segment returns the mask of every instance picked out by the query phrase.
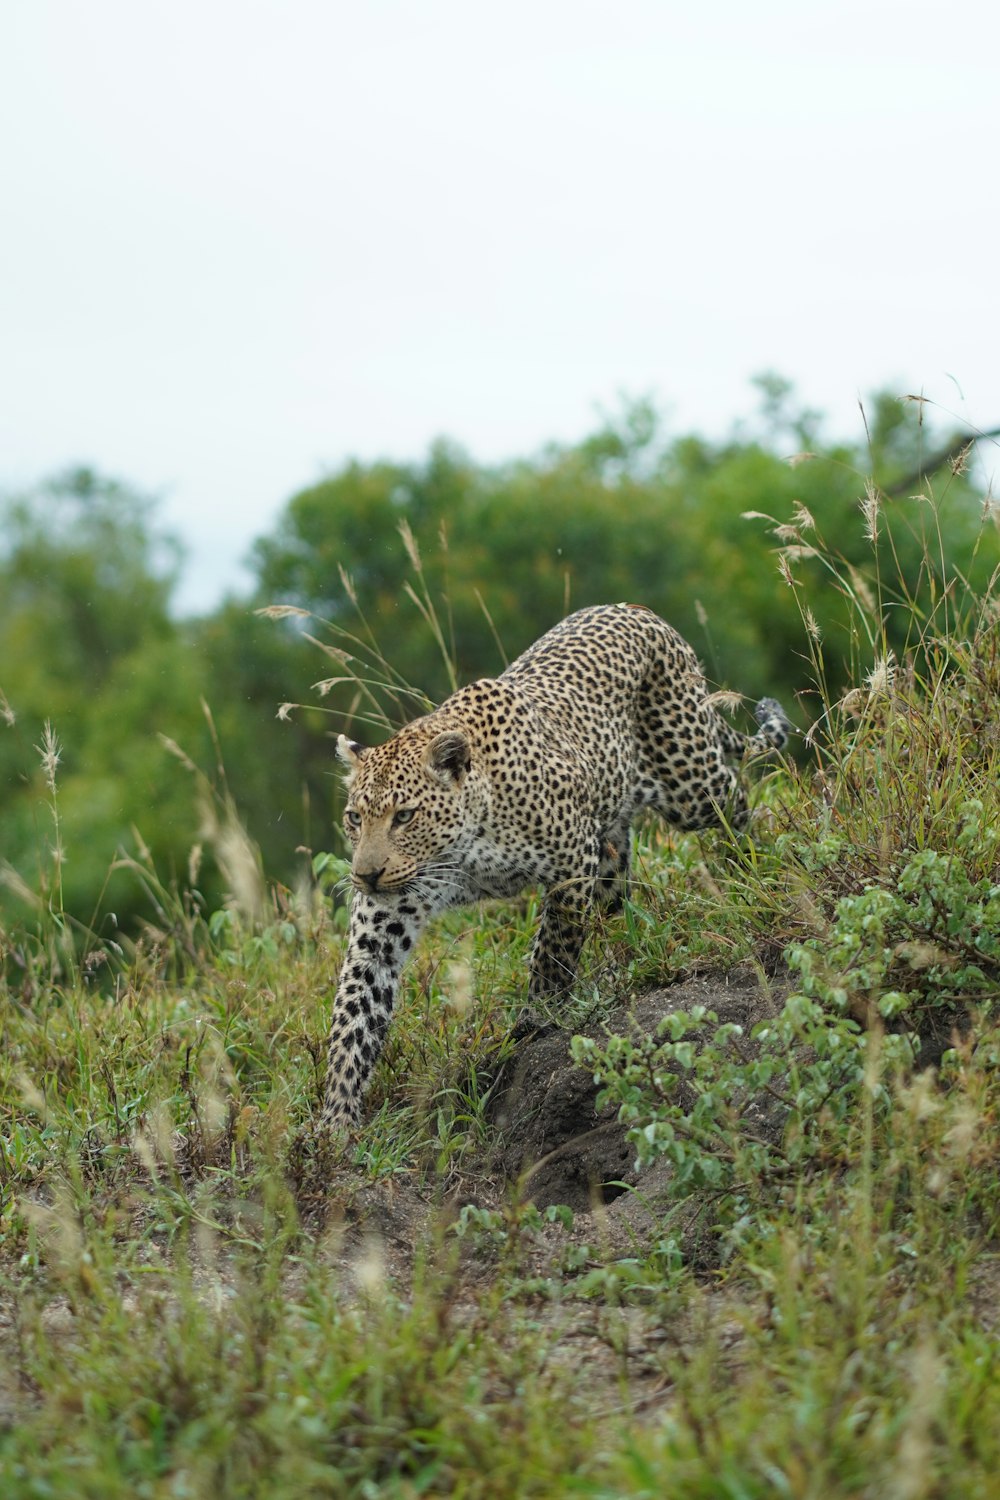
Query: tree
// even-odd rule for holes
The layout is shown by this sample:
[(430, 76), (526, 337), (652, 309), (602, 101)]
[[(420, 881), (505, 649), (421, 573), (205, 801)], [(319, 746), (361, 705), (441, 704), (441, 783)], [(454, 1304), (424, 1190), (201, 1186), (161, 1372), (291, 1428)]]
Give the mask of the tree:
[[(459, 449), (437, 443), (425, 464), (350, 466), (292, 499), (275, 535), (257, 545), (258, 591), (261, 602), (285, 602), (314, 612), (342, 631), (372, 632), (391, 666), (436, 702), (447, 692), (451, 677), (406, 585), (435, 605), (458, 678), (491, 674), (570, 608), (624, 597), (646, 602), (678, 626), (704, 657), (710, 676), (749, 694), (778, 691), (790, 699), (810, 686), (800, 589), (783, 582), (777, 563), (792, 515), (814, 521), (797, 554), (795, 575), (809, 589), (812, 621), (824, 640), (826, 666), (834, 685), (851, 677), (861, 645), (850, 594), (874, 601), (870, 631), (900, 653), (906, 646), (896, 595), (929, 614), (954, 571), (984, 587), (997, 556), (995, 537), (982, 538), (980, 502), (966, 475), (947, 468), (923, 481), (924, 499), (880, 497), (874, 543), (860, 508), (872, 479), (888, 493), (900, 475), (917, 471), (930, 446), (921, 406), (881, 393), (869, 403), (862, 438), (854, 444), (822, 442), (819, 416), (797, 406), (789, 383), (768, 375), (757, 381), (763, 399), (759, 416), (716, 443), (688, 434), (669, 439), (649, 402), (631, 403), (582, 442), (494, 468), (475, 466)], [(405, 520), (421, 560), (418, 580), (397, 532)], [(351, 714), (353, 693), (346, 684), (327, 701), (344, 718)]]
[[(84, 922), (111, 909), (124, 926), (149, 912), (139, 885), (120, 870), (106, 883), (116, 850), (143, 841), (163, 878), (185, 884), (189, 858), (203, 832), (198, 796), (231, 796), (273, 877), (291, 882), (302, 867), (302, 847), (330, 848), (340, 787), (331, 738), (353, 724), (358, 738), (384, 737), (386, 724), (369, 724), (373, 696), (396, 723), (445, 696), (454, 682), (493, 674), (570, 609), (618, 599), (646, 603), (676, 625), (700, 653), (710, 679), (754, 697), (773, 692), (808, 722), (815, 669), (807, 626), (821, 637), (826, 688), (836, 694), (874, 664), (875, 649), (906, 650), (911, 619), (940, 620), (963, 579), (984, 590), (1000, 553), (953, 436), (929, 435), (923, 406), (878, 394), (868, 405), (862, 436), (855, 444), (823, 441), (817, 414), (799, 409), (786, 381), (765, 377), (760, 414), (719, 441), (667, 432), (649, 401), (627, 403), (581, 442), (496, 466), (479, 465), (454, 444), (436, 442), (421, 462), (350, 464), (292, 498), (273, 533), (256, 543), (253, 598), (229, 601), (206, 619), (177, 622), (169, 611), (179, 549), (158, 530), (150, 500), (87, 469), (74, 470), (0, 507), (0, 852), (35, 888), (51, 854), (50, 792), (38, 761), (47, 719), (62, 743), (58, 777), (65, 905)], [(205, 861), (197, 884), (209, 908), (223, 899), (223, 876)], [(292, 607), (292, 617), (263, 620), (254, 611), (275, 603)], [(163, 740), (173, 741), (204, 775), (196, 781)], [(382, 692), (356, 679), (382, 675), (400, 690)], [(284, 701), (305, 706), (278, 719)], [(11, 898), (0, 889), (0, 925)]]
[[(82, 920), (89, 920), (99, 902), (116, 848), (131, 841), (133, 823), (164, 853), (177, 818), (174, 783), (164, 773), (165, 754), (156, 738), (156, 728), (167, 728), (180, 700), (197, 688), (168, 607), (180, 556), (178, 544), (152, 526), (152, 502), (125, 485), (77, 468), (7, 501), (0, 513), (0, 686), (8, 707), (0, 738), (0, 817), (5, 831), (3, 856), (34, 888), (51, 859), (52, 826), (38, 751), (49, 723), (61, 747), (56, 779), (63, 856), (61, 901)], [(120, 904), (126, 917), (139, 898), (119, 879), (107, 894), (108, 906)]]

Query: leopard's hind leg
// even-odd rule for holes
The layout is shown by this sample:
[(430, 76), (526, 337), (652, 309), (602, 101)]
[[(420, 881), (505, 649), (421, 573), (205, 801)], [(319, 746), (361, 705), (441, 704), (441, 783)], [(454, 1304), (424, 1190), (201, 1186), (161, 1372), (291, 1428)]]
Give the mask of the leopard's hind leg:
[(621, 911), (630, 894), (633, 841), (630, 819), (622, 818), (616, 822), (606, 831), (601, 840), (595, 898), (597, 905), (607, 912), (616, 913)]

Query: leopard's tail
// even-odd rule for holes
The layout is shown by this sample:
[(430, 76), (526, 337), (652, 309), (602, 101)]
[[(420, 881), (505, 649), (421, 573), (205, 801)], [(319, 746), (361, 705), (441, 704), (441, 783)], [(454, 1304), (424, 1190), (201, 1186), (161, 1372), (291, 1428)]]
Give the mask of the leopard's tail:
[(791, 729), (791, 724), (780, 703), (774, 698), (764, 697), (755, 705), (754, 716), (759, 727), (757, 734), (748, 738), (747, 749), (774, 750), (782, 750), (787, 743)]
[(721, 728), (720, 735), (724, 751), (728, 755), (760, 754), (782, 749), (787, 743), (792, 726), (780, 703), (774, 698), (764, 697), (755, 705), (754, 716), (759, 727), (755, 735), (746, 735), (736, 730), (720, 719)]

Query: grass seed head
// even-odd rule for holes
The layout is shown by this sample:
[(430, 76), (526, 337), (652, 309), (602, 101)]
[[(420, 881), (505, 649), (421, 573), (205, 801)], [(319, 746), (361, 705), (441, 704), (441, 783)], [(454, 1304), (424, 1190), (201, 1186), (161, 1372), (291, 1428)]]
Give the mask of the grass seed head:
[(445, 989), (448, 1004), (453, 1011), (463, 1014), (469, 1010), (474, 1000), (474, 974), (472, 966), (466, 959), (460, 959), (450, 964), (446, 972)]
[(408, 521), (404, 519), (399, 522), (398, 530), (410, 563), (414, 571), (418, 576), (422, 575), (422, 562), (418, 546)]
[(889, 652), (885, 655), (877, 658), (872, 668), (865, 676), (865, 683), (871, 696), (887, 697), (891, 694), (896, 675), (896, 663), (893, 653)]
[(311, 612), (303, 608), (288, 604), (278, 604), (258, 608), (253, 612), (259, 617), (275, 620), (290, 618), (309, 618)]
[(860, 507), (864, 521), (864, 533), (868, 541), (874, 546), (877, 542), (879, 534), (880, 498), (872, 481), (868, 479), (865, 486), (865, 495), (859, 502)]
[(61, 746), (50, 721), (46, 720), (44, 725), (41, 745), (35, 747), (40, 757), (40, 762), (45, 780), (50, 792), (54, 795), (56, 791), (56, 774), (61, 756)]

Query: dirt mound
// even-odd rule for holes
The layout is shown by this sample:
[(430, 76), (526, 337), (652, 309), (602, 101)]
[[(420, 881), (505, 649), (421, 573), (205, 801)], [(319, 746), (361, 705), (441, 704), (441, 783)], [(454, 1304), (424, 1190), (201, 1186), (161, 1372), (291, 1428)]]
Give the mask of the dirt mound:
[[(498, 1158), (507, 1181), (519, 1183), (522, 1194), (540, 1206), (559, 1203), (584, 1213), (615, 1203), (640, 1181), (633, 1152), (614, 1108), (597, 1109), (598, 1088), (591, 1074), (571, 1061), (569, 1033), (552, 1031), (521, 1043), (497, 1091), (490, 1115), (503, 1141)], [(704, 976), (637, 998), (631, 1005), (613, 1012), (603, 1024), (581, 1033), (600, 1040), (610, 1034), (651, 1033), (667, 1014), (701, 1005), (716, 1013), (719, 1021), (741, 1025), (750, 1051), (749, 1031), (757, 1022), (778, 1012), (781, 1002), (774, 989), (764, 990), (755, 971), (742, 968), (727, 975)], [(648, 1199), (658, 1174), (655, 1168), (643, 1173), (643, 1196)]]
[[(598, 1088), (591, 1073), (572, 1062), (570, 1031), (551, 1030), (521, 1040), (496, 1085), (489, 1113), (495, 1137), (486, 1154), (466, 1164), (460, 1180), (448, 1188), (406, 1177), (362, 1185), (342, 1164), (324, 1176), (315, 1207), (322, 1206), (331, 1259), (350, 1275), (364, 1275), (373, 1255), (384, 1263), (387, 1273), (406, 1281), (416, 1247), (433, 1225), (450, 1222), (466, 1203), (493, 1210), (514, 1200), (530, 1200), (538, 1206), (568, 1205), (575, 1213), (572, 1228), (549, 1224), (536, 1247), (539, 1274), (571, 1245), (599, 1245), (604, 1256), (627, 1255), (661, 1237), (668, 1220), (691, 1265), (713, 1262), (711, 1223), (697, 1195), (684, 1209), (684, 1223), (676, 1222), (677, 1203), (670, 1198), (671, 1164), (663, 1159), (639, 1172), (625, 1127), (617, 1121), (615, 1107), (597, 1110)], [(784, 996), (783, 985), (763, 986), (756, 972), (748, 969), (696, 978), (640, 997), (613, 1012), (604, 1022), (579, 1032), (601, 1041), (610, 1034), (651, 1033), (667, 1014), (700, 1005), (743, 1028), (743, 1051), (754, 1051), (749, 1032), (760, 1021), (779, 1012)], [(752, 1106), (755, 1133), (779, 1139), (784, 1122), (773, 1103)], [(677, 1096), (683, 1104), (685, 1083)]]

